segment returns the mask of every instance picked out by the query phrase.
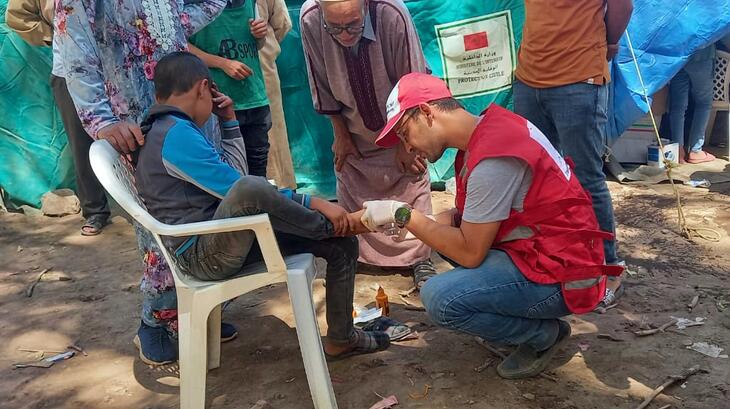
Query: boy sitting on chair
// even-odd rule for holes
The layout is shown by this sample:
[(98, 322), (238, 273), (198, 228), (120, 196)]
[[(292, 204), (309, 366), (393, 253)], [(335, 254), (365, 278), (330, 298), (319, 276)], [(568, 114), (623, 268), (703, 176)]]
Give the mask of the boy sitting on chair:
[[(268, 213), (282, 254), (309, 253), (327, 260), (326, 314), (328, 329), (324, 349), (329, 358), (338, 358), (383, 350), (389, 346), (389, 336), (382, 332), (367, 332), (354, 328), (352, 315), (354, 284), (358, 255), (358, 242), (351, 236), (368, 230), (360, 223), (360, 213), (349, 214), (342, 208), (325, 200), (287, 190), (279, 191), (264, 178), (255, 176), (241, 176), (206, 138), (200, 128), (213, 113), (220, 117), (223, 134), (221, 144), (227, 149), (243, 149), (243, 140), (230, 98), (217, 91), (210, 78), (208, 69), (199, 58), (188, 52), (174, 52), (162, 58), (156, 66), (154, 79), (157, 103), (150, 110), (141, 127), (146, 137), (137, 159), (135, 178), (139, 193), (152, 216), (167, 224), (179, 224)], [(253, 232), (247, 230), (182, 238), (163, 237), (164, 244), (176, 258), (182, 272), (201, 280), (223, 280), (239, 275), (245, 265), (263, 260)]]

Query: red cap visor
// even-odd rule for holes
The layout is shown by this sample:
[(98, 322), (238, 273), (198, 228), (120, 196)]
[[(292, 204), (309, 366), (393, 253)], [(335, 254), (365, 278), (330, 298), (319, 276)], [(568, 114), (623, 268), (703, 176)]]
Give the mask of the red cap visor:
[(405, 113), (405, 111), (401, 111), (394, 116), (386, 125), (380, 135), (375, 141), (376, 145), (383, 147), (388, 148), (392, 147), (398, 144), (400, 140), (396, 133), (395, 127)]

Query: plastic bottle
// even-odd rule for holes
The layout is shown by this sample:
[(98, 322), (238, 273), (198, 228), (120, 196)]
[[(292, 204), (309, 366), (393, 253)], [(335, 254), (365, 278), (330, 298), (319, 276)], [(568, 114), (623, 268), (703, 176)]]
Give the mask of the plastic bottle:
[(388, 297), (383, 288), (379, 287), (377, 291), (376, 298), (376, 308), (382, 308), (383, 314), (385, 316), (389, 316), (389, 306)]

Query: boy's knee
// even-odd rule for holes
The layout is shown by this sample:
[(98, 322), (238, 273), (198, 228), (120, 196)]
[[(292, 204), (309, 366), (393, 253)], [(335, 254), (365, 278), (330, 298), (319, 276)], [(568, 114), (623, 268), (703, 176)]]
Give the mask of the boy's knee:
[(353, 237), (341, 237), (341, 243), (342, 249), (347, 258), (350, 259), (357, 260), (359, 257), (359, 242), (357, 238)]
[(263, 194), (272, 190), (273, 186), (269, 184), (265, 178), (256, 176), (246, 175), (248, 176), (242, 176), (231, 188), (231, 192), (228, 194), (233, 194), (238, 198), (244, 200), (257, 200), (261, 198)]

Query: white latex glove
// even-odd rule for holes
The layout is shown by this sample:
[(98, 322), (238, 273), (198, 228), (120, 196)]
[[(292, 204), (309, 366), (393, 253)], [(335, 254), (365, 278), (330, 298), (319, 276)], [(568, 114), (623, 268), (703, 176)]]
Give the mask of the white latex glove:
[(361, 218), (361, 222), (371, 231), (374, 232), (379, 231), (379, 228), (395, 222), (395, 212), (397, 209), (406, 205), (405, 203), (391, 200), (380, 200), (376, 201), (367, 201), (362, 205), (366, 209)]

